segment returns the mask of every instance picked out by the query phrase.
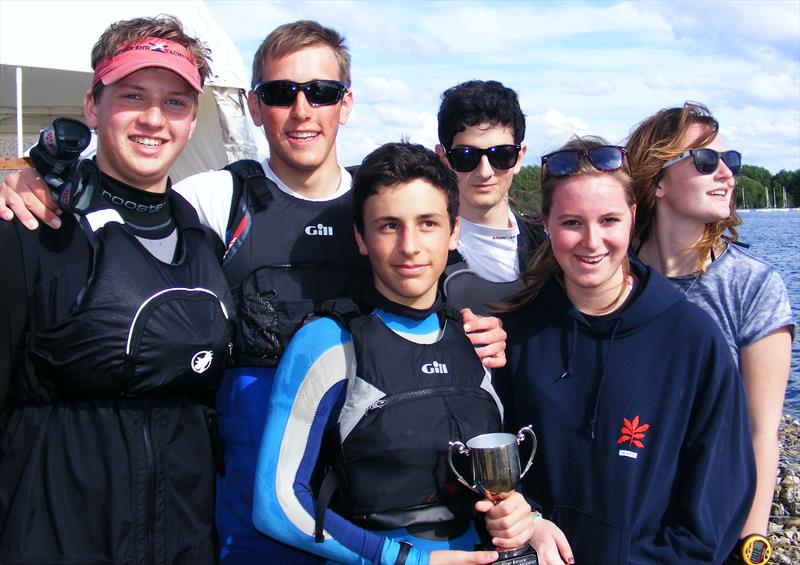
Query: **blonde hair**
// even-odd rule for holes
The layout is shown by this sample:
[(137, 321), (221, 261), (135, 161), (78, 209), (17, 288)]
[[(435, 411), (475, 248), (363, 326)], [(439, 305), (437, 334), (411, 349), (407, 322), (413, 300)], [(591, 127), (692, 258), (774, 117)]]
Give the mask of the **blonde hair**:
[(351, 61), (344, 37), (334, 30), (323, 26), (315, 21), (301, 20), (279, 26), (268, 35), (259, 47), (253, 58), (251, 89), (263, 80), (263, 67), (267, 60), (276, 59), (290, 54), (307, 47), (324, 46), (329, 47), (334, 53), (339, 70), (339, 79), (348, 89), (351, 84), (350, 65)]
[[(637, 208), (636, 224), (634, 238), (637, 248), (651, 236), (655, 218), (656, 192), (662, 177), (662, 167), (665, 162), (679, 155), (688, 149), (700, 148), (714, 140), (718, 133), (718, 123), (704, 105), (693, 102), (687, 102), (681, 107), (662, 109), (636, 126), (627, 141), (627, 152), (629, 165), (633, 179)], [(730, 204), (731, 208), (729, 218), (706, 224), (703, 236), (693, 247), (697, 255), (697, 270), (704, 271), (706, 262), (712, 250), (720, 244), (720, 240), (727, 230), (729, 239), (734, 241), (739, 237), (735, 226), (742, 223), (736, 212), (735, 189)], [(690, 127), (696, 124), (706, 126), (706, 133), (689, 147), (681, 146), (681, 140)]]

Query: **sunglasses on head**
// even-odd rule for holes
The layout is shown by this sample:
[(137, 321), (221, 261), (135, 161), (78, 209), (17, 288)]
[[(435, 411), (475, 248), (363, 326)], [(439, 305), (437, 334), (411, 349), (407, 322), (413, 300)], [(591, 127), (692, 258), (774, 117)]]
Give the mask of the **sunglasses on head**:
[(293, 104), (299, 91), (302, 90), (307, 101), (314, 106), (323, 106), (337, 104), (348, 90), (343, 83), (332, 80), (314, 80), (303, 83), (299, 83), (287, 80), (274, 80), (259, 83), (255, 86), (254, 91), (265, 105), (287, 107)]
[(738, 175), (741, 169), (741, 162), (742, 156), (740, 152), (734, 150), (730, 150), (722, 152), (707, 148), (702, 148), (685, 151), (676, 157), (665, 162), (661, 168), (662, 170), (690, 156), (693, 157), (694, 165), (698, 173), (703, 174), (711, 174), (716, 171), (721, 159), (729, 169), (734, 176)]
[(581, 157), (586, 157), (594, 168), (601, 171), (614, 171), (620, 169), (623, 165), (626, 152), (625, 147), (607, 145), (593, 148), (588, 150), (574, 149), (560, 150), (543, 156), (541, 161), (542, 170), (546, 169), (550, 176), (557, 177), (569, 175), (577, 172)]
[(506, 170), (515, 166), (522, 146), (518, 145), (507, 144), (494, 146), (483, 149), (470, 146), (461, 146), (450, 149), (446, 151), (447, 158), (454, 170), (464, 173), (473, 171), (479, 164), (483, 155), (486, 155), (490, 164), (494, 169), (501, 170)]

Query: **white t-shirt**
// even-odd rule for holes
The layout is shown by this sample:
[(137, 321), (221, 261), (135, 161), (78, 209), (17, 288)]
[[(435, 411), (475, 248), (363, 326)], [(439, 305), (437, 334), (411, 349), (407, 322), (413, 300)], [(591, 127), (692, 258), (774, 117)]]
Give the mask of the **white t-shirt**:
[(457, 249), (471, 270), (475, 271), (481, 278), (493, 282), (509, 282), (518, 279), (520, 274), (517, 246), (519, 233), (519, 228), (513, 213), (509, 209), (509, 223), (511, 227), (503, 228), (489, 227), (471, 222), (462, 217), (460, 219), (460, 234)]
[[(232, 174), (228, 171), (220, 170), (196, 174), (185, 179), (174, 185), (173, 189), (186, 199), (197, 211), (200, 222), (211, 229), (219, 236), (221, 241), (226, 242), (226, 231), (232, 203), (233, 189)], [(270, 168), (268, 160), (261, 162), (265, 175), (277, 185), (280, 190), (298, 199), (317, 201), (327, 201), (337, 198), (350, 189), (352, 179), (350, 173), (340, 164), (340, 182), (335, 192), (327, 197), (316, 199), (307, 198), (293, 190), (280, 180)]]

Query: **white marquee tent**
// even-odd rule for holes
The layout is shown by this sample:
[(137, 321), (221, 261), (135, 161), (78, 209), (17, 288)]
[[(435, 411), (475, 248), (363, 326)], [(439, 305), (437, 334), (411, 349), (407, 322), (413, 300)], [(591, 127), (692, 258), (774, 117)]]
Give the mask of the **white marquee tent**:
[(197, 128), (188, 146), (170, 172), (174, 181), (196, 172), (219, 168), (232, 161), (243, 158), (258, 158), (263, 137), (256, 129), (247, 113), (245, 98), (249, 83), (249, 73), (231, 39), (219, 26), (201, 1), (177, 0), (157, 2), (145, 1), (34, 1), (0, 0), (0, 134), (35, 135), (55, 117), (64, 116), (82, 119), (82, 100), (91, 83), (90, 51), (99, 36), (113, 21), (136, 17), (169, 14), (179, 18), (189, 34), (199, 37), (212, 49), (212, 76), (207, 80), (201, 101)]

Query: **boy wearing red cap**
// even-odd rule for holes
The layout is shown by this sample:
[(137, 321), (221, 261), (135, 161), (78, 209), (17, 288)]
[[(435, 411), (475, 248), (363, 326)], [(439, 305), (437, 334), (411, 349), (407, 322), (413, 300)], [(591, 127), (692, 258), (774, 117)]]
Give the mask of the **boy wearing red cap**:
[(81, 170), (94, 171), (84, 188), (92, 197), (87, 205), (63, 214), (59, 232), (45, 226), (32, 233), (16, 222), (0, 224), (0, 244), (10, 263), (0, 282), (0, 563), (179, 563), (192, 564), (215, 563), (218, 553), (214, 522), (215, 449), (213, 395), (230, 351), (232, 301), (212, 242), (188, 203), (171, 190), (168, 171), (193, 133), (204, 78), (209, 74), (207, 49), (197, 40), (186, 35), (176, 18), (162, 17), (119, 21), (106, 30), (92, 51), (93, 82), (83, 102), (86, 121), (99, 135), (96, 161), (83, 161)]

